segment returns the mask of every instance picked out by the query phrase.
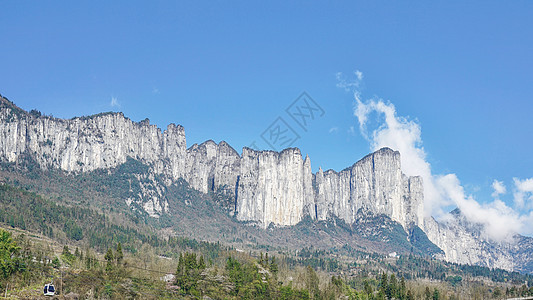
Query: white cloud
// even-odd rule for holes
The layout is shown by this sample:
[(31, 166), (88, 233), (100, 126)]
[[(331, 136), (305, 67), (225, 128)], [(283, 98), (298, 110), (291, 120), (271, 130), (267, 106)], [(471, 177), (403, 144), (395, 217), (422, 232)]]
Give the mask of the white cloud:
[[(502, 240), (517, 232), (526, 234), (533, 229), (529, 228), (533, 218), (533, 213), (521, 213), (513, 209), (498, 199), (488, 203), (479, 203), (470, 195), (466, 195), (463, 187), (455, 174), (447, 174), (437, 175), (433, 174), (422, 142), (420, 124), (414, 120), (398, 115), (394, 105), (381, 99), (361, 100), (361, 95), (357, 88), (361, 82), (356, 80), (357, 84), (347, 84), (345, 80), (336, 85), (342, 88), (351, 88), (355, 98), (354, 115), (358, 120), (360, 132), (369, 142), (372, 152), (384, 147), (389, 147), (400, 152), (401, 156), (402, 171), (409, 176), (417, 175), (422, 177), (424, 182), (425, 208), (426, 216), (433, 216), (441, 220), (446, 220), (449, 216), (445, 210), (451, 205), (457, 206), (468, 220), (483, 225), (484, 233), (487, 237), (497, 240)], [(533, 200), (533, 178), (522, 181), (515, 178), (515, 202), (523, 205), (524, 199)], [(507, 192), (503, 182), (493, 181), (494, 195), (498, 196)], [(342, 79), (342, 73), (336, 77)], [(370, 124), (375, 125), (369, 130)]]
[[(533, 205), (533, 178), (521, 180), (517, 178), (513, 178), (514, 183), (515, 187), (514, 196), (514, 201), (515, 205), (519, 208), (527, 208), (531, 209)], [(524, 203), (527, 199), (530, 203)]]
[(152, 90), (152, 93), (155, 94), (159, 94), (160, 92), (158, 88), (156, 87), (155, 86)]
[(329, 129), (329, 133), (337, 133), (338, 131), (338, 127), (333, 127)]
[(494, 198), (498, 198), (500, 194), (501, 195), (506, 193), (506, 187), (502, 181), (494, 180), (492, 184), (492, 189), (493, 187), (494, 191), (492, 194), (493, 199)]
[(521, 216), (520, 219), (523, 224), (530, 224), (527, 226), (525, 226), (521, 232), (523, 234), (529, 235), (529, 236), (533, 235), (533, 225), (532, 227), (533, 221), (533, 211), (530, 211), (528, 215)]
[(116, 97), (112, 97), (110, 102), (110, 106), (113, 107), (119, 107), (121, 106)]
[(347, 91), (352, 91), (359, 88), (362, 80), (363, 78), (363, 74), (361, 71), (357, 70), (355, 71), (354, 72), (355, 78), (353, 79), (346, 79), (343, 73), (341, 72), (336, 73), (337, 85), (337, 87), (345, 89)]
[(363, 73), (361, 71), (357, 70), (354, 72), (354, 73), (359, 81), (361, 81), (363, 78)]
[(523, 219), (518, 212), (509, 207), (499, 199), (494, 200), (493, 202), (482, 204), (478, 202), (470, 195), (466, 195), (462, 186), (459, 180), (455, 174), (450, 174), (437, 177), (437, 184), (444, 196), (449, 198), (461, 211), (464, 216), (470, 221), (479, 224), (483, 225), (485, 235), (495, 240), (503, 240), (510, 237), (515, 233), (522, 232), (526, 227)]

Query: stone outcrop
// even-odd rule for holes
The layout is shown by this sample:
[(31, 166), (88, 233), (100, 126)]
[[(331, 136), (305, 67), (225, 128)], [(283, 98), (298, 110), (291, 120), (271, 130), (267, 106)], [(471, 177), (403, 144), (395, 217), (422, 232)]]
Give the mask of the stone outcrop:
[(258, 221), (265, 227), (272, 223), (282, 225), (294, 225), (301, 221), (304, 215), (304, 208), (311, 209), (313, 201), (312, 176), (309, 158), (303, 159), (299, 149), (293, 148), (286, 149), (279, 153), (271, 151), (256, 151), (244, 147), (241, 162), (241, 168), (237, 192), (237, 219), (245, 221)]
[(98, 169), (115, 167), (126, 162), (129, 157), (154, 165), (159, 172), (168, 171), (175, 179), (183, 176), (185, 168), (186, 148), (185, 133), (183, 127), (172, 124), (163, 132), (154, 125), (150, 125), (148, 120), (137, 123), (127, 118), (121, 113), (106, 113), (88, 117), (75, 118), (68, 120), (33, 115), (24, 111), (3, 99), (0, 108), (0, 159), (10, 162), (16, 162), (21, 155), (25, 153), (31, 155), (42, 168), (57, 168), (67, 171), (92, 171)]
[[(496, 242), (481, 236), (480, 228), (475, 228), (476, 226), (467, 222), (466, 219), (455, 211), (450, 220), (440, 223), (431, 218), (426, 218), (424, 225), (425, 232), (429, 240), (443, 250), (444, 254), (441, 258), (447, 261), (464, 264), (477, 265), (493, 268), (500, 268), (508, 270), (516, 270), (521, 267), (509, 252), (509, 248), (516, 243), (514, 240)], [(529, 251), (533, 250), (530, 246)]]
[(315, 176), (317, 190), (316, 201), (317, 206), (316, 217), (322, 221), (332, 214), (351, 224), (355, 222), (358, 211), (369, 212), (376, 215), (385, 214), (402, 225), (406, 229), (413, 225), (421, 225), (423, 221), (423, 186), (421, 177), (408, 177), (401, 172), (400, 153), (387, 148), (383, 148), (367, 156), (349, 168), (338, 173), (331, 170), (324, 172), (320, 169)]

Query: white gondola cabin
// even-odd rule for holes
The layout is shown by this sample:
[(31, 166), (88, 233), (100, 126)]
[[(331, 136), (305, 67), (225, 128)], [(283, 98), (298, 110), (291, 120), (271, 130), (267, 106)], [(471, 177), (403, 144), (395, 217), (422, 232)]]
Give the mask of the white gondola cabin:
[(53, 284), (54, 283), (49, 283), (51, 284), (46, 284), (43, 291), (45, 296), (54, 296), (55, 294), (55, 288)]

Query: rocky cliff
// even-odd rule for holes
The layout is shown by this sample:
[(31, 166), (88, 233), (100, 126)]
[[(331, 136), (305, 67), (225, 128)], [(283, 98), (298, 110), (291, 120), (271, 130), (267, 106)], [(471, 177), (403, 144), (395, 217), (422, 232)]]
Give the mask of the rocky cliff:
[(419, 176), (409, 177), (401, 172), (400, 153), (387, 148), (376, 151), (341, 172), (320, 170), (313, 175), (309, 157), (303, 158), (299, 149), (291, 148), (278, 152), (253, 150), (245, 147), (240, 155), (225, 142), (216, 143), (210, 140), (187, 148), (184, 127), (171, 124), (163, 131), (147, 121), (134, 122), (120, 113), (106, 113), (67, 120), (44, 116), (36, 111), (26, 112), (0, 96), (0, 162), (18, 164), (28, 156), (42, 169), (54, 168), (77, 173), (118, 167), (132, 159), (148, 166), (150, 172), (139, 177), (139, 190), (124, 200), (131, 209), (142, 209), (154, 218), (168, 212), (168, 204), (164, 196), (166, 188), (182, 178), (193, 188), (204, 193), (224, 194), (227, 211), (241, 221), (251, 222), (265, 228), (271, 225), (290, 226), (298, 223), (306, 216), (319, 221), (338, 217), (351, 226), (360, 226), (361, 217), (366, 214), (375, 216), (384, 215), (401, 225), (405, 231), (421, 228), (430, 240), (444, 251), (442, 258), (449, 261), (518, 270), (523, 266), (532, 266), (533, 239), (518, 236), (513, 242), (497, 243), (485, 239), (456, 214), (455, 222), (441, 223), (424, 217), (423, 181)]
[(432, 242), (443, 250), (444, 254), (441, 258), (448, 261), (464, 264), (477, 265), (493, 268), (500, 268), (508, 270), (527, 272), (531, 272), (531, 266), (533, 262), (530, 255), (533, 251), (533, 238), (516, 235), (507, 239), (499, 241), (492, 240), (484, 235), (482, 226), (468, 221), (458, 208), (450, 212), (450, 218), (446, 221), (438, 222), (431, 218), (426, 218), (424, 224), (425, 231), (427, 236)]
[(316, 196), (316, 217), (320, 220), (326, 219), (329, 215), (333, 215), (345, 220), (349, 224), (354, 223), (359, 210), (377, 215), (384, 214), (401, 224), (406, 229), (414, 225), (423, 225), (423, 186), (421, 177), (408, 177), (401, 172), (400, 153), (387, 148), (383, 148), (367, 156), (356, 163), (351, 167), (338, 173), (331, 170), (324, 172), (320, 169), (315, 177), (317, 191)]
[(305, 213), (309, 213), (309, 209), (312, 209), (314, 201), (312, 186), (312, 177), (310, 161), (308, 157), (303, 160), (299, 149), (293, 148), (286, 149), (279, 153), (271, 151), (256, 151), (244, 147), (242, 156), (240, 173), (236, 196), (237, 218), (244, 221), (259, 221), (263, 226), (267, 226), (271, 223), (282, 225), (294, 225), (301, 221)]
[(26, 112), (3, 98), (0, 103), (0, 157), (3, 161), (16, 162), (21, 155), (25, 153), (31, 155), (42, 168), (57, 168), (67, 171), (91, 171), (97, 169), (115, 167), (126, 162), (129, 157), (154, 165), (155, 169), (160, 172), (169, 172), (175, 179), (184, 175), (187, 152), (186, 148), (185, 133), (183, 127), (172, 124), (163, 132), (154, 125), (150, 125), (148, 120), (137, 123), (127, 118), (121, 113), (105, 113), (88, 117), (75, 118), (68, 120), (59, 119)]
[[(271, 151), (256, 151), (245, 147), (241, 156), (225, 142), (216, 143), (210, 140), (187, 148), (184, 128), (171, 123), (164, 132), (147, 121), (134, 122), (120, 113), (107, 113), (67, 120), (43, 116), (35, 112), (28, 113), (2, 98), (0, 113), (0, 160), (10, 162), (17, 162), (22, 155), (30, 155), (43, 169), (56, 168), (71, 172), (83, 172), (116, 167), (131, 158), (149, 165), (154, 173), (165, 175), (171, 182), (183, 177), (194, 189), (206, 193), (221, 190), (230, 197), (234, 198), (233, 210), (239, 220), (256, 222), (265, 228), (271, 224), (287, 226), (297, 224), (307, 215), (314, 219), (323, 220), (330, 216), (337, 216), (350, 224), (355, 223), (358, 210), (387, 215), (405, 227), (420, 224), (423, 201), (421, 178), (407, 177), (401, 173), (400, 154), (390, 149), (383, 149), (364, 158), (350, 168), (339, 173), (332, 171), (312, 173), (310, 157), (303, 158), (299, 149), (291, 148), (278, 153)], [(162, 213), (167, 204), (158, 200), (161, 195), (147, 192), (139, 197), (143, 203), (139, 203), (152, 217)], [(130, 204), (133, 199), (126, 199)]]

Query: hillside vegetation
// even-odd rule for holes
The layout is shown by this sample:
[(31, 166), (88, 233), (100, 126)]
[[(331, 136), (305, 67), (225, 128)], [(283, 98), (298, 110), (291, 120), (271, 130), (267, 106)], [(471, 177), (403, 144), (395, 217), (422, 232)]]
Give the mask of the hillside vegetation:
[(199, 241), (195, 239), (165, 234), (160, 224), (129, 216), (118, 217), (110, 210), (74, 204), (74, 200), (60, 202), (5, 183), (0, 185), (0, 222), (10, 231), (0, 230), (2, 256), (2, 275), (0, 287), (11, 296), (32, 298), (39, 297), (43, 284), (52, 280), (64, 295), (116, 299), (196, 298), (206, 295), (214, 299), (337, 299), (343, 295), (351, 299), (464, 299), (476, 298), (481, 299), (533, 293), (524, 283), (533, 281), (532, 276), (485, 268), (446, 263), (412, 253), (395, 256), (366, 252), (348, 245), (323, 249), (306, 246), (298, 249), (279, 247), (264, 247), (257, 244), (242, 250), (229, 243)]

